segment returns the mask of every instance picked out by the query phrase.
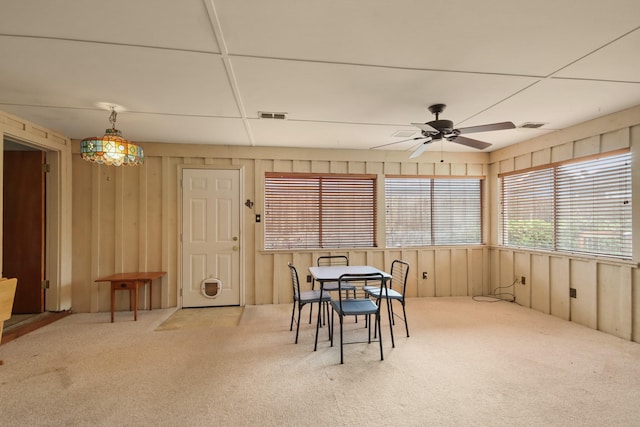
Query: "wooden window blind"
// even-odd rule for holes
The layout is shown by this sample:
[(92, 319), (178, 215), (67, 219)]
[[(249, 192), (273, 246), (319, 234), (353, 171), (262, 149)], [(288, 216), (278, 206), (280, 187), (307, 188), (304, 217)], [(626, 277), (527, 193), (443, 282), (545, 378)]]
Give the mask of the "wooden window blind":
[(363, 175), (325, 175), (265, 173), (265, 249), (301, 249), (363, 247), (375, 247), (376, 205), (376, 189), (375, 176)]
[(568, 252), (573, 252), (630, 259), (632, 255), (631, 166), (631, 154), (626, 152), (605, 157), (554, 165), (544, 168), (501, 176), (502, 222), (502, 241), (503, 245)]
[(470, 244), (482, 244), (482, 180), (478, 178), (450, 178), (408, 177), (386, 177), (385, 182), (386, 216), (386, 247)]

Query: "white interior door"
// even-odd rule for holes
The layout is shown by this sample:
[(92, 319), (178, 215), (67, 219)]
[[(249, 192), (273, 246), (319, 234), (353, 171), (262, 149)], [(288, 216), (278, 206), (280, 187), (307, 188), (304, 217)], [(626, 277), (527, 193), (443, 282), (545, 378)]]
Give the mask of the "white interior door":
[(224, 306), (240, 304), (240, 170), (202, 169), (183, 169), (182, 178), (182, 300), (182, 307)]

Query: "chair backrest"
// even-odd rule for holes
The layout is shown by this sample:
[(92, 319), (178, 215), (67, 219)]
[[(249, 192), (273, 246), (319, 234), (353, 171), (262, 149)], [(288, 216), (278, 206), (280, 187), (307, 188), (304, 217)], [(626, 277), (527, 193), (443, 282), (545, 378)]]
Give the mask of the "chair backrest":
[(393, 260), (391, 268), (391, 274), (392, 278), (390, 284), (390, 288), (395, 290), (399, 292), (404, 296), (405, 294), (408, 274), (410, 265), (406, 261), (400, 260)]
[(317, 258), (317, 266), (349, 266), (349, 260), (347, 256), (343, 255), (330, 255), (328, 256), (321, 256)]
[(289, 262), (288, 265), (291, 275), (292, 285), (294, 300), (298, 298), (300, 294), (300, 285), (297, 270), (292, 264), (293, 263)]
[(0, 281), (0, 340), (1, 342), (4, 321), (9, 319), (12, 313), (13, 305), (17, 283), (17, 278), (13, 278), (9, 279), (3, 277)]
[[(342, 303), (345, 298), (346, 294), (343, 297), (343, 291), (342, 286), (350, 282), (365, 282), (369, 283), (371, 281), (380, 283), (380, 286), (382, 286), (384, 278), (382, 273), (377, 273), (373, 274), (345, 274), (341, 275), (338, 281), (338, 298), (341, 311), (342, 309)], [(378, 299), (381, 297), (378, 295)]]
[(0, 321), (8, 320), (11, 316), (17, 283), (17, 279), (15, 278), (7, 279), (9, 278), (0, 278)]

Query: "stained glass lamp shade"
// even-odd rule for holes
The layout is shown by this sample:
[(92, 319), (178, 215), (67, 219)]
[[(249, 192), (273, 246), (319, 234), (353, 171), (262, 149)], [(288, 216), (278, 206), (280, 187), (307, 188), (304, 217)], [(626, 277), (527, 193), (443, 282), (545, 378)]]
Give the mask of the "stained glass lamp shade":
[(112, 110), (109, 120), (112, 124), (112, 128), (105, 131), (105, 135), (101, 137), (90, 137), (82, 140), (80, 150), (83, 159), (94, 163), (118, 166), (125, 165), (133, 166), (142, 164), (144, 161), (144, 155), (142, 147), (132, 143), (123, 138), (121, 132), (115, 128), (116, 114), (115, 109)]

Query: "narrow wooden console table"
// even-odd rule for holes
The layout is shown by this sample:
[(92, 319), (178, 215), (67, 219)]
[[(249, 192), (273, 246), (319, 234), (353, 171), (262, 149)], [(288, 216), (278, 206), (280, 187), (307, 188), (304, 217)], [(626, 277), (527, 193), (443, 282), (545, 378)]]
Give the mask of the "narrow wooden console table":
[(149, 284), (149, 310), (152, 310), (152, 281), (165, 275), (167, 272), (133, 272), (129, 273), (119, 273), (104, 277), (95, 280), (95, 282), (111, 282), (111, 322), (114, 323), (115, 299), (115, 290), (129, 290), (130, 306), (133, 305), (134, 317), (134, 321), (137, 321), (137, 313), (139, 297), (139, 287)]

